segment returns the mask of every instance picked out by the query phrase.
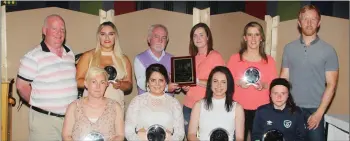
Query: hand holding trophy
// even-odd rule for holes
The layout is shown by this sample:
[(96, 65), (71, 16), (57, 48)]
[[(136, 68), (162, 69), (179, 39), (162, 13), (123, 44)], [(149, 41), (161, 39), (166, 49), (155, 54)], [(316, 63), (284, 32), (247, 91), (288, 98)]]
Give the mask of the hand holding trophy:
[(243, 77), (240, 82), (240, 84), (242, 88), (246, 88), (250, 86), (251, 85), (252, 85), (258, 89), (258, 90), (260, 89), (261, 91), (262, 85), (260, 81), (261, 77), (261, 73), (258, 68), (254, 67), (248, 67), (244, 72)]
[(114, 88), (117, 89), (119, 89), (121, 84), (120, 83), (117, 79), (116, 81), (117, 74), (117, 70), (112, 66), (107, 66), (104, 68), (106, 72), (107, 72), (109, 76), (108, 78), (108, 82), (112, 83)]
[(116, 82), (116, 80), (115, 80), (117, 76), (117, 70), (112, 66), (106, 66), (104, 69), (108, 74), (109, 75), (108, 80), (110, 82)]

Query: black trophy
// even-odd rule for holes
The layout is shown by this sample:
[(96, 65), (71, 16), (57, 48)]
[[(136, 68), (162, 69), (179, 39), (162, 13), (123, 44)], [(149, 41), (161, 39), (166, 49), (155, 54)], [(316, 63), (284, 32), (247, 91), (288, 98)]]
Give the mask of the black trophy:
[(101, 133), (94, 131), (91, 132), (87, 135), (84, 137), (83, 141), (104, 141), (104, 137)]
[(166, 137), (166, 130), (163, 126), (156, 124), (151, 126), (150, 126), (147, 131), (147, 137), (148, 141), (164, 141)]
[(263, 136), (263, 137), (262, 141), (285, 141), (284, 138), (283, 133), (281, 131), (274, 129), (270, 130), (268, 130)]
[(246, 69), (244, 73), (243, 80), (244, 81), (248, 84), (246, 85), (252, 85), (257, 86), (256, 82), (257, 83), (260, 80), (261, 76), (261, 74), (258, 68), (254, 67), (250, 67)]
[(225, 129), (221, 128), (217, 128), (213, 130), (212, 130), (210, 134), (210, 141), (229, 141), (229, 135), (227, 131)]
[(106, 66), (104, 69), (109, 75), (108, 81), (110, 81), (114, 82), (117, 76), (117, 70), (112, 66)]

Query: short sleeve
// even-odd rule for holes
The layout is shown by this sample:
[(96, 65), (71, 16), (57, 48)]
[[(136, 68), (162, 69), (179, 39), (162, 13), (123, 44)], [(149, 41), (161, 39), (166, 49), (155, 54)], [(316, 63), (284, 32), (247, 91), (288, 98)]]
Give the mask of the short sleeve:
[(18, 77), (26, 81), (31, 82), (32, 82), (37, 75), (38, 68), (38, 64), (37, 61), (31, 53), (32, 52), (29, 52), (21, 58), (20, 63), (19, 69), (18, 72)]
[(289, 68), (288, 56), (287, 45), (286, 47), (285, 45), (283, 54), (282, 59), (282, 68)]
[(331, 48), (327, 54), (326, 59), (325, 66), (325, 70), (328, 71), (337, 71), (339, 67), (338, 57), (336, 51), (335, 52), (334, 48)]

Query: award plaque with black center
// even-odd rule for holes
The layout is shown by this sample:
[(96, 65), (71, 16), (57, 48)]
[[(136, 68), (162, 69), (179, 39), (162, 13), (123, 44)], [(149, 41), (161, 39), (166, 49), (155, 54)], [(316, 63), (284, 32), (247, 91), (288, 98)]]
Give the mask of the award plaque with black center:
[(192, 85), (196, 85), (196, 72), (195, 57), (193, 56), (184, 56), (180, 57), (172, 57), (171, 60), (171, 82), (176, 83), (183, 86), (183, 85), (187, 85), (191, 86)]

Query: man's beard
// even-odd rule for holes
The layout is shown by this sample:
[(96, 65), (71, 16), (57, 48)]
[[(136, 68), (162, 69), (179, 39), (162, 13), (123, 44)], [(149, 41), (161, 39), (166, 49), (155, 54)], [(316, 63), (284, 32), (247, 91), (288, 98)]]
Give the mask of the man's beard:
[(153, 49), (158, 52), (160, 52), (164, 50), (164, 47), (158, 46), (154, 46)]
[(303, 34), (307, 36), (311, 36), (315, 34), (317, 30), (317, 28), (307, 27), (303, 28), (301, 28)]

